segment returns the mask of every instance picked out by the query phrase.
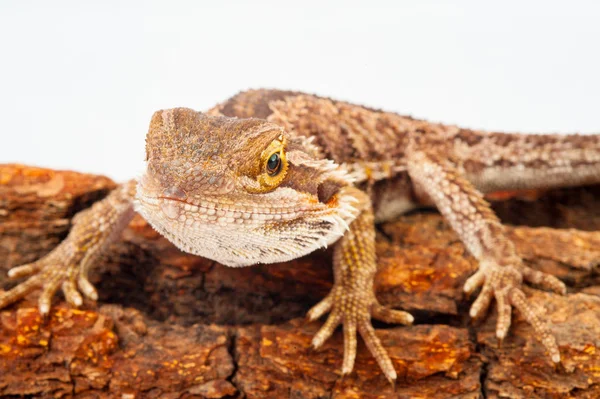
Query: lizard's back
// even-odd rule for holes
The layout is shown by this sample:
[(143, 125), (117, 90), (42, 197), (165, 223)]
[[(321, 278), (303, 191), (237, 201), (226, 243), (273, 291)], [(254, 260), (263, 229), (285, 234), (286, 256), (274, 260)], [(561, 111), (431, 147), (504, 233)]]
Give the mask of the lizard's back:
[(212, 109), (209, 113), (242, 118), (261, 118), (279, 124), (292, 134), (311, 138), (322, 156), (345, 166), (354, 175), (357, 185), (371, 193), (378, 221), (387, 220), (429, 201), (414, 190), (405, 168), (405, 156), (412, 140), (416, 140), (453, 164), (483, 193), (505, 190), (575, 186), (600, 182), (600, 135), (580, 135), (497, 133), (465, 129), (454, 126), (428, 122), (410, 117), (335, 100), (291, 91), (269, 90), (250, 90), (241, 93)]

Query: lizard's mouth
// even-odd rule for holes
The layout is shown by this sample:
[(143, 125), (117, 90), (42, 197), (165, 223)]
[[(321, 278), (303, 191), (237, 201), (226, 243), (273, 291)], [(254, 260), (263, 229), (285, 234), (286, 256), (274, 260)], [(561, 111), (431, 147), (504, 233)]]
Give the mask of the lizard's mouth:
[(161, 195), (140, 183), (137, 191), (135, 205), (137, 211), (158, 231), (183, 251), (209, 258), (229, 266), (239, 267), (261, 263), (270, 263), (287, 261), (307, 254), (332, 243), (343, 235), (349, 222), (342, 219), (335, 209), (321, 204), (290, 204), (286, 207), (284, 203), (277, 209), (261, 208), (260, 204), (244, 207), (245, 202), (238, 204), (225, 198), (219, 198), (220, 204), (210, 198), (194, 199), (190, 200)]
[(293, 206), (261, 209), (253, 206), (241, 206), (232, 201), (228, 201), (224, 204), (214, 199), (188, 200), (158, 195), (149, 195), (138, 192), (136, 199), (140, 206), (152, 207), (160, 211), (168, 220), (185, 222), (189, 217), (198, 221), (198, 223), (186, 223), (187, 225), (219, 223), (252, 224), (252, 220), (261, 222), (276, 221), (290, 221), (313, 212), (310, 208), (312, 204), (307, 202), (306, 206)]
[(332, 205), (321, 204), (302, 197), (293, 190), (289, 189), (279, 197), (268, 200), (265, 194), (248, 194), (238, 193), (234, 196), (224, 195), (207, 195), (192, 197), (182, 190), (170, 188), (163, 189), (155, 179), (146, 174), (139, 179), (136, 195), (136, 202), (140, 212), (143, 213), (143, 207), (152, 207), (152, 213), (159, 212), (172, 222), (181, 222), (189, 226), (194, 226), (217, 224), (225, 225), (230, 224), (254, 226), (267, 223), (290, 222), (302, 217), (310, 218), (315, 217), (324, 217), (331, 213), (335, 213)]

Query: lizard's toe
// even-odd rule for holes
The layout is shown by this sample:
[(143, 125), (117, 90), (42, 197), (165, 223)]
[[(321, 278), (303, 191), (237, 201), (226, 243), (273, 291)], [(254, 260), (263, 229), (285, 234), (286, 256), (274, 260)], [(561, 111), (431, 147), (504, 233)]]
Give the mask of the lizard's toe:
[(397, 310), (380, 304), (376, 302), (372, 308), (372, 317), (377, 320), (382, 321), (389, 324), (396, 324), (411, 325), (414, 321), (414, 317), (409, 313), (405, 311)]
[(496, 335), (499, 341), (503, 341), (507, 334), (511, 324), (511, 317), (512, 309), (509, 300), (507, 296), (507, 290), (499, 290), (495, 292), (495, 297), (497, 305), (498, 315), (496, 327)]
[(481, 291), (473, 303), (470, 309), (469, 313), (472, 318), (476, 319), (482, 317), (487, 311), (489, 307), (494, 296), (493, 288), (490, 284), (486, 282), (483, 286)]
[(62, 290), (66, 300), (71, 305), (75, 307), (81, 306), (83, 302), (83, 298), (77, 290), (75, 281), (72, 277), (63, 282), (62, 286)]
[(521, 271), (524, 280), (529, 283), (539, 287), (562, 295), (566, 295), (567, 291), (566, 285), (562, 281), (556, 277), (552, 275), (526, 267), (522, 267)]
[(358, 324), (358, 329), (367, 347), (379, 365), (388, 381), (393, 384), (397, 377), (397, 375), (392, 362), (381, 342), (375, 333), (373, 326), (369, 320), (364, 320)]
[(554, 336), (550, 330), (547, 323), (543, 321), (539, 315), (542, 313), (541, 310), (537, 309), (536, 305), (527, 300), (527, 298), (523, 292), (519, 289), (514, 289), (510, 291), (509, 299), (512, 305), (522, 314), (525, 319), (533, 328), (537, 337), (541, 342), (548, 352), (551, 358), (554, 363), (560, 363), (561, 359), (560, 352)]
[(344, 332), (344, 354), (342, 368), (342, 374), (346, 375), (351, 373), (353, 369), (355, 361), (357, 350), (357, 339), (356, 335), (357, 331), (356, 320), (345, 321), (343, 328)]
[(32, 263), (14, 267), (9, 270), (7, 274), (10, 279), (14, 279), (26, 277), (30, 276), (36, 273), (40, 270), (41, 266), (39, 262), (34, 262)]
[(89, 299), (94, 301), (98, 300), (98, 296), (96, 288), (89, 281), (87, 277), (82, 274), (80, 274), (77, 279), (77, 285), (81, 293)]
[(42, 292), (39, 297), (38, 302), (38, 306), (41, 314), (45, 315), (49, 313), (52, 298), (61, 285), (64, 279), (64, 273), (60, 270), (49, 275), (42, 286)]
[(0, 295), (0, 309), (6, 306), (19, 300), (25, 296), (30, 292), (42, 285), (42, 277), (39, 275), (34, 275), (24, 282), (5, 292)]
[(484, 285), (485, 279), (485, 273), (481, 270), (479, 270), (467, 279), (463, 287), (464, 292), (468, 295), (470, 295), (476, 290), (480, 287)]
[(312, 346), (316, 349), (320, 348), (327, 339), (329, 339), (337, 327), (340, 323), (342, 318), (340, 312), (332, 312), (327, 319), (327, 320), (313, 338), (312, 342)]
[(319, 318), (326, 313), (330, 311), (333, 305), (333, 296), (331, 293), (322, 300), (311, 308), (307, 313), (307, 318), (309, 321), (313, 321)]

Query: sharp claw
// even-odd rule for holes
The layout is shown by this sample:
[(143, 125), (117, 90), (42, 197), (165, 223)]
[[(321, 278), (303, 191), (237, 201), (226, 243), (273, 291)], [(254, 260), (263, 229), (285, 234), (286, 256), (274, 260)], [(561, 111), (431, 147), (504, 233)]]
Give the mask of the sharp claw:
[(552, 355), (552, 361), (557, 364), (561, 364), (561, 358), (560, 353), (559, 353)]
[(45, 302), (39, 304), (39, 311), (42, 316), (46, 316), (49, 312), (50, 306), (50, 304)]
[(497, 327), (496, 336), (499, 341), (503, 341), (505, 339), (506, 335), (506, 330), (503, 328)]
[(80, 295), (76, 293), (77, 295), (72, 297), (70, 301), (71, 304), (76, 307), (80, 307), (82, 305), (83, 301)]
[(394, 370), (392, 365), (392, 371), (390, 372), (385, 372), (386, 376), (386, 378), (394, 387), (395, 383), (397, 376), (395, 369)]

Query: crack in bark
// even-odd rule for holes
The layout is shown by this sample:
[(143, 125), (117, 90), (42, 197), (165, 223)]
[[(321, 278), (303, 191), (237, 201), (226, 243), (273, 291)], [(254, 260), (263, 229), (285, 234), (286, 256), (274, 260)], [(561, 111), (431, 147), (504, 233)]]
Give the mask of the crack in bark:
[[(239, 393), (245, 396), (245, 394), (234, 380), (236, 376), (238, 369), (239, 355), (237, 349), (238, 332), (236, 328), (231, 328), (227, 330), (228, 344), (227, 348), (228, 352), (231, 357), (233, 366), (233, 370), (230, 375), (226, 380), (232, 384)], [(236, 396), (227, 396), (233, 398)]]

